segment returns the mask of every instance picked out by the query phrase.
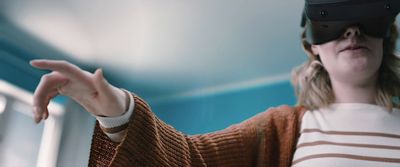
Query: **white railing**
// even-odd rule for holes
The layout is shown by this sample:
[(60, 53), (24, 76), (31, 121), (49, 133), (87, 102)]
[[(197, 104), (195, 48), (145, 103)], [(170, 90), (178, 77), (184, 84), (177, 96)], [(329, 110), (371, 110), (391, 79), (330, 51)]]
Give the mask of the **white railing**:
[[(63, 126), (63, 116), (65, 111), (63, 106), (59, 104), (54, 102), (50, 102), (49, 107), (50, 114), (48, 120), (44, 121), (44, 125), (39, 151), (36, 167), (55, 167), (57, 164), (57, 158), (59, 151)], [(0, 79), (0, 95), (4, 95), (0, 97), (0, 115), (6, 107), (7, 103), (7, 97), (11, 97), (18, 100), (23, 103), (29, 104), (28, 108), (24, 105), (20, 105), (15, 101), (11, 103), (12, 107), (17, 108), (21, 108), (16, 110), (27, 116), (32, 117), (33, 121), (32, 107), (33, 103), (33, 97), (32, 93), (20, 88), (5, 81)], [(21, 107), (26, 107), (22, 109)]]

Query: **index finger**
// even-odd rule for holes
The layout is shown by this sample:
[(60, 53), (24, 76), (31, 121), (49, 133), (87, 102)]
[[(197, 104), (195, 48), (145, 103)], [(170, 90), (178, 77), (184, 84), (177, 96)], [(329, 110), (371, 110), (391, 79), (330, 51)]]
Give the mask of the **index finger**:
[(53, 71), (57, 71), (66, 75), (70, 77), (71, 76), (75, 76), (80, 75), (80, 68), (66, 61), (62, 60), (52, 60), (40, 59), (36, 59), (38, 60), (34, 60), (30, 61), (30, 64), (34, 67), (41, 69), (51, 70)]

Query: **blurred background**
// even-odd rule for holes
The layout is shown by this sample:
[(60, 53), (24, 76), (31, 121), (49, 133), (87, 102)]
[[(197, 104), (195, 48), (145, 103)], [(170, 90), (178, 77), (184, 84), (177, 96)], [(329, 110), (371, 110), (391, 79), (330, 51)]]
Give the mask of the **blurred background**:
[(179, 130), (187, 134), (205, 133), (221, 129), (244, 120), (271, 107), (283, 104), (295, 105), (296, 99), (290, 82), (291, 70), (307, 59), (300, 46), (300, 21), (304, 0), (233, 0), (171, 1), (118, 0), (114, 1), (102, 0), (0, 0), (0, 166), (15, 166), (19, 167), (32, 166), (48, 167), (59, 166), (87, 166), (90, 145), (95, 119), (74, 102), (65, 97), (57, 97), (50, 106), (51, 115), (48, 121), (38, 125), (34, 124), (31, 113), (32, 95), (42, 75), (48, 72), (35, 69), (29, 66), (29, 60), (38, 58), (67, 60), (91, 72), (102, 67), (110, 83), (133, 92), (144, 98), (151, 106), (156, 115)]

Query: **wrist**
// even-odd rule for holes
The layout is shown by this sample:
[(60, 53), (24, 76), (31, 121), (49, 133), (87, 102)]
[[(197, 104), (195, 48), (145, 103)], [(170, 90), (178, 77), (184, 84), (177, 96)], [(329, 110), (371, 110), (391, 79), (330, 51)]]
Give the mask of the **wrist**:
[(111, 112), (114, 112), (107, 115), (105, 116), (109, 117), (113, 117), (120, 116), (127, 112), (128, 108), (129, 108), (130, 100), (129, 93), (125, 89), (121, 89), (119, 88), (113, 87), (113, 89), (115, 93), (117, 100), (117, 104), (121, 107), (117, 107), (120, 108), (113, 111)]
[(113, 86), (112, 85), (112, 90), (114, 99), (111, 105), (107, 109), (103, 108), (98, 108), (98, 105), (97, 107), (97, 111), (102, 111), (101, 114), (92, 113), (95, 115), (101, 117), (118, 117), (126, 113), (129, 108), (130, 101), (131, 101), (129, 93), (126, 90), (117, 88)]
[(125, 129), (134, 111), (135, 106), (135, 102), (134, 98), (132, 94), (125, 90), (124, 89), (129, 96), (130, 101), (129, 102), (129, 106), (127, 111), (121, 115), (120, 116), (112, 117), (103, 117), (95, 115), (94, 115), (99, 122), (100, 123), (100, 127), (102, 128), (104, 132), (112, 134), (111, 133), (119, 132), (121, 130)]

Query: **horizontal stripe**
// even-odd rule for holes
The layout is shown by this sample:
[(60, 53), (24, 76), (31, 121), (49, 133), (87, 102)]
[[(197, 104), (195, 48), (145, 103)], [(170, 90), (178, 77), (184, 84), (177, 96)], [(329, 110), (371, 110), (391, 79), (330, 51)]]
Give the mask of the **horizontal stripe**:
[(396, 150), (400, 150), (400, 147), (398, 146), (381, 145), (369, 144), (364, 144), (346, 143), (342, 143), (326, 141), (313, 141), (315, 142), (310, 142), (300, 143), (297, 147), (297, 149), (304, 147), (318, 146), (321, 145), (333, 145), (340, 146), (357, 147), (371, 148), (380, 149), (387, 149)]
[(400, 158), (400, 150), (394, 149), (380, 149), (364, 147), (350, 147), (346, 146), (328, 145), (317, 145), (319, 146), (309, 147), (302, 147), (298, 149), (296, 149), (296, 154), (294, 155), (294, 159), (297, 159), (305, 156), (309, 156), (315, 154), (325, 154), (329, 153), (342, 154), (353, 154), (363, 156), (381, 157), (390, 158)]
[(319, 133), (304, 133), (306, 134), (302, 134), (297, 143), (299, 143), (297, 144), (310, 142), (321, 141), (326, 141), (342, 143), (351, 143), (366, 144), (383, 145), (387, 145), (389, 144), (395, 146), (400, 146), (400, 139), (395, 138), (391, 138), (375, 136), (361, 136), (341, 135), (330, 135)]
[[(301, 127), (301, 129), (316, 129), (340, 131), (359, 131), (376, 132), (400, 135), (400, 131), (398, 127), (400, 127), (400, 114), (399, 110), (395, 110), (391, 112), (375, 109), (380, 107), (360, 107), (366, 109), (342, 110), (328, 110), (324, 109), (323, 111), (315, 110), (317, 111), (306, 112), (302, 120), (303, 120)], [(365, 104), (360, 105), (364, 106)]]
[(114, 134), (122, 131), (126, 129), (127, 129), (129, 124), (127, 123), (124, 124), (116, 127), (108, 128), (107, 128), (100, 126), (100, 128), (101, 128), (103, 132), (110, 134)]
[(330, 135), (346, 135), (363, 136), (373, 136), (382, 137), (393, 138), (400, 139), (400, 135), (396, 134), (385, 133), (373, 132), (365, 132), (347, 131), (325, 131), (318, 129), (304, 129), (300, 132), (303, 133), (320, 133)]
[(320, 158), (341, 158), (357, 160), (372, 161), (380, 162), (393, 163), (399, 163), (400, 165), (400, 159), (398, 158), (388, 158), (380, 157), (364, 156), (349, 154), (342, 154), (330, 153), (327, 153), (323, 154), (315, 154), (307, 156), (297, 159), (293, 161), (292, 165), (294, 165), (303, 161)]

